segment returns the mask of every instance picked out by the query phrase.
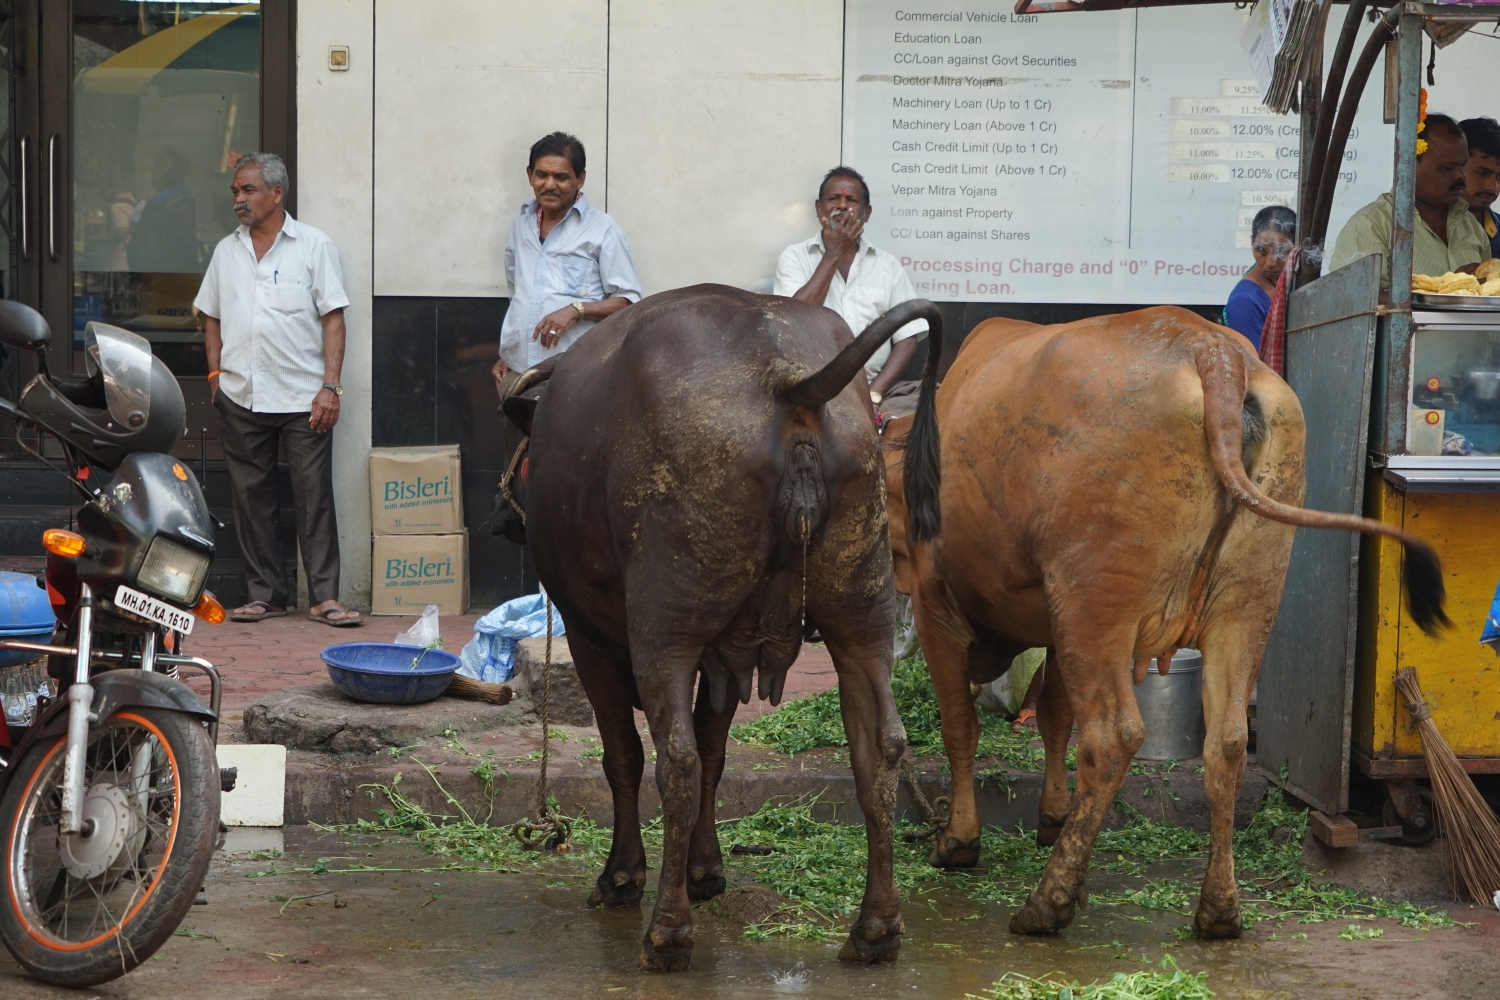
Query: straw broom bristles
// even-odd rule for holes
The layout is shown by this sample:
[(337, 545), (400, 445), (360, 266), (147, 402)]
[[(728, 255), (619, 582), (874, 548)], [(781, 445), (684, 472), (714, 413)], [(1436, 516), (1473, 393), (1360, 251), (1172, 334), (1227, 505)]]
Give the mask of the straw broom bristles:
[(1396, 683), (1419, 730), (1433, 792), (1434, 806), (1446, 847), (1454, 892), (1476, 904), (1489, 906), (1500, 887), (1500, 822), (1482, 797), (1433, 722), (1414, 669), (1409, 667), (1397, 670)]
[(483, 682), (455, 673), (449, 686), (444, 693), (449, 696), (469, 698), (483, 700), (496, 705), (507, 705), (512, 697), (512, 690), (509, 685)]

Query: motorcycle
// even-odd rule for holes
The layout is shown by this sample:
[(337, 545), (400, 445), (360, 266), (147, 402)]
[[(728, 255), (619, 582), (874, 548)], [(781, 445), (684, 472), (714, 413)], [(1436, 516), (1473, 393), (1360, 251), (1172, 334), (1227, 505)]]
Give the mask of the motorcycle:
[[(138, 334), (93, 321), (84, 330), (85, 380), (56, 379), (46, 368), (49, 329), (40, 314), (17, 302), (0, 301), (0, 343), (37, 353), (40, 369), (15, 402), (0, 397), (0, 414), (14, 421), (20, 449), (67, 477), (86, 501), (76, 517), (76, 531), (53, 527), (44, 531), (46, 593), (58, 622), (51, 643), (0, 641), (0, 648), (45, 655), (59, 697), (40, 700), (30, 726), (0, 726), (0, 883), (0, 938), (19, 962), (42, 981), (65, 986), (90, 986), (118, 977), (145, 961), (171, 936), (197, 899), (219, 838), (220, 790), (228, 790), (214, 758), (222, 683), (211, 662), (183, 654), (182, 643), (197, 621), (222, 622), (225, 610), (204, 587), (213, 559), (216, 522), (189, 467), (165, 453), (185, 433), (185, 403), (176, 379)], [(177, 678), (181, 670), (198, 671), (210, 679), (210, 705)], [(42, 453), (43, 434), (59, 441), (64, 468)]]

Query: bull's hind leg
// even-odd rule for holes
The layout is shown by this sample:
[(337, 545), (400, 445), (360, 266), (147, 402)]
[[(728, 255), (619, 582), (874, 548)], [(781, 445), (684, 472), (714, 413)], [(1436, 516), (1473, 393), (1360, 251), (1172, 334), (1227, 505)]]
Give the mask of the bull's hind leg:
[(1267, 638), (1266, 629), (1235, 622), (1217, 622), (1206, 631), (1199, 645), (1204, 656), (1203, 701), (1206, 734), (1204, 746), (1204, 783), (1210, 808), (1211, 834), (1209, 860), (1194, 921), (1195, 932), (1203, 938), (1237, 938), (1243, 932), (1232, 847), (1235, 806), (1243, 783), (1248, 735), (1246, 708)]
[(700, 679), (694, 716), (695, 737), (702, 760), (702, 770), (698, 814), (689, 845), (687, 866), (688, 874), (687, 889), (690, 900), (706, 900), (723, 893), (726, 886), (722, 853), (717, 835), (715, 811), (716, 791), (725, 765), (725, 751), (728, 734), (738, 703), (732, 696), (725, 699), (724, 708), (714, 711), (707, 679)]
[(650, 643), (634, 641), (643, 630), (650, 635), (650, 626), (632, 624), (632, 660), (637, 664), (636, 677), (657, 753), (656, 779), (662, 805), (663, 823), (663, 851), (657, 901), (642, 945), (641, 964), (647, 971), (678, 971), (689, 967), (693, 943), (693, 927), (687, 884), (688, 844), (698, 815), (698, 800), (703, 776), (693, 717), (693, 686), (703, 648), (702, 644), (691, 650), (652, 648)]
[(823, 631), (838, 676), (841, 714), (849, 744), (858, 802), (866, 820), (868, 857), (865, 891), (858, 917), (838, 957), (844, 961), (868, 963), (894, 962), (904, 930), (899, 894), (894, 881), (893, 835), (899, 763), (905, 751), (905, 733), (894, 703), (890, 683), (892, 644), (889, 628), (873, 629), (873, 641), (848, 641), (835, 628), (825, 625)]
[(635, 695), (631, 685), (629, 662), (619, 663), (598, 653), (579, 636), (569, 641), (577, 672), (593, 707), (604, 748), (603, 768), (612, 793), (614, 821), (610, 854), (588, 900), (588, 905), (627, 906), (641, 903), (646, 875), (646, 861), (640, 833), (639, 812), (639, 790), (643, 772), (644, 754), (633, 711)]
[(1067, 746), (1073, 730), (1074, 716), (1061, 670), (1058, 666), (1055, 649), (1049, 649), (1037, 709), (1038, 728), (1045, 748), (1045, 761), (1043, 787), (1039, 805), (1037, 840), (1039, 846), (1053, 846), (1060, 835), (1071, 807), (1067, 782), (1066, 757)]
[(940, 585), (926, 584), (913, 597), (915, 620), (939, 707), (944, 746), (951, 774), (949, 819), (946, 827), (937, 839), (929, 855), (929, 863), (938, 868), (971, 867), (978, 863), (981, 847), (981, 830), (975, 798), (974, 766), (979, 736), (979, 717), (970, 691), (969, 648), (974, 639), (972, 631), (944, 600)]
[(1059, 666), (1076, 717), (1080, 720), (1077, 788), (1067, 820), (1057, 840), (1041, 880), (1025, 905), (1011, 917), (1010, 931), (1034, 935), (1054, 933), (1071, 924), (1078, 902), (1086, 902), (1085, 878), (1096, 835), (1120, 788), (1134, 754), (1144, 737), (1144, 726), (1134, 699), (1129, 664), (1135, 636), (1135, 622), (1108, 630), (1101, 622), (1085, 619), (1077, 622), (1055, 622)]

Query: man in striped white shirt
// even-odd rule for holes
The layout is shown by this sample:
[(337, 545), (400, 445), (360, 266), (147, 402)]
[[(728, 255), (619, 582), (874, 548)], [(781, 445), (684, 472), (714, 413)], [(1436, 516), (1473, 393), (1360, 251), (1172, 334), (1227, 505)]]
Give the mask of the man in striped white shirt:
[(597, 322), (641, 299), (641, 288), (623, 232), (609, 215), (592, 207), (582, 192), (586, 162), (584, 146), (575, 136), (556, 131), (531, 146), (527, 175), (536, 197), (525, 205), (510, 226), (505, 253), (506, 276), (511, 298), (501, 329), (499, 359), (492, 370), (501, 398), (520, 374), (547, 358), (564, 351)]

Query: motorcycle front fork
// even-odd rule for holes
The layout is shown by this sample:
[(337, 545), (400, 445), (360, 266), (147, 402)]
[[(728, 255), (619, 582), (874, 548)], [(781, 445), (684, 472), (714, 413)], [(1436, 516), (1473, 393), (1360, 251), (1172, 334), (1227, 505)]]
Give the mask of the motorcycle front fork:
[(61, 833), (68, 834), (86, 833), (82, 814), (85, 790), (86, 755), (90, 723), (98, 720), (92, 709), (94, 690), (90, 684), (91, 649), (94, 600), (89, 584), (81, 584), (75, 630), (75, 673), (72, 684), (67, 688), (68, 708), (68, 723), (61, 802)]

